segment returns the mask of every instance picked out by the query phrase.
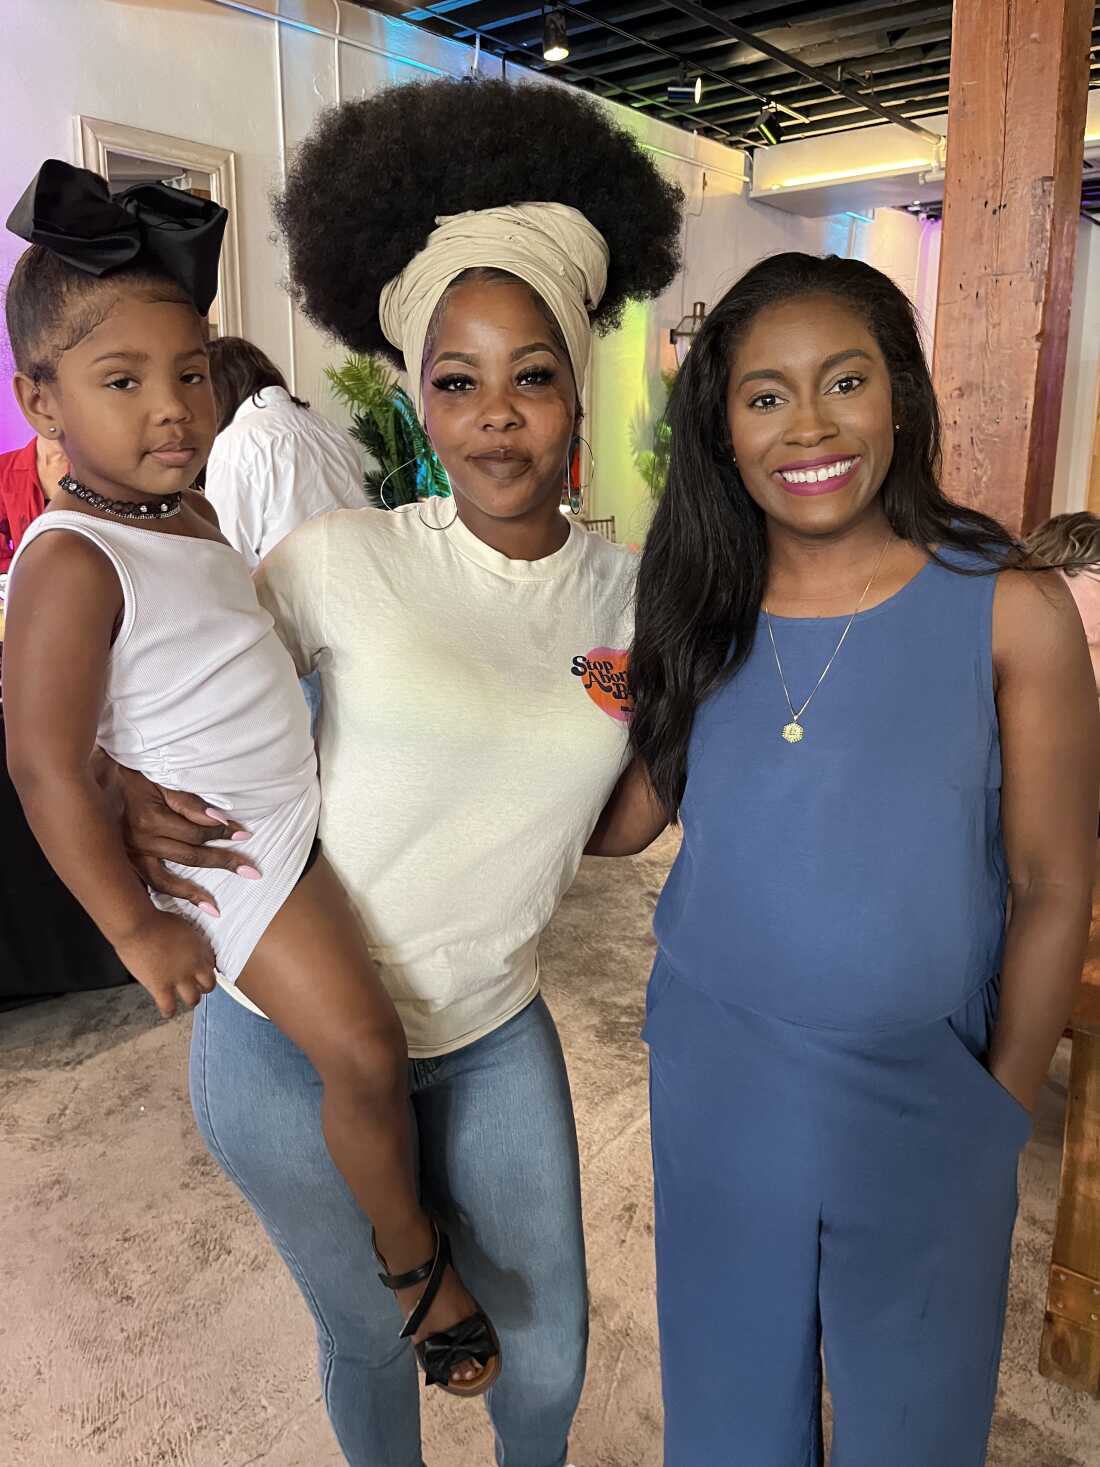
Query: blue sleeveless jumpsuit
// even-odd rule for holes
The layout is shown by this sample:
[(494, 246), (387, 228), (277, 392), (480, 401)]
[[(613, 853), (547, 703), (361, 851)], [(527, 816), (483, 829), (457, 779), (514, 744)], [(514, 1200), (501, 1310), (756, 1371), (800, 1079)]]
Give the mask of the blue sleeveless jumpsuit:
[[(1030, 1116), (984, 1068), (997, 1007), (1007, 888), (1000, 819), (1000, 747), (991, 668), (993, 576), (969, 577), (931, 563), (891, 599), (861, 615), (805, 716), (806, 740), (791, 747), (779, 735), (789, 716), (763, 619), (748, 662), (698, 713), (691, 742), (681, 852), (656, 910), (659, 955), (649, 984), (645, 1037), (650, 1047), (659, 1308), (668, 1467), (820, 1467), (820, 1342), (834, 1407), (833, 1467), (982, 1467), (996, 1390), (1020, 1152), (1030, 1132)], [(773, 631), (796, 708), (813, 686), (835, 646), (846, 619), (773, 619)]]

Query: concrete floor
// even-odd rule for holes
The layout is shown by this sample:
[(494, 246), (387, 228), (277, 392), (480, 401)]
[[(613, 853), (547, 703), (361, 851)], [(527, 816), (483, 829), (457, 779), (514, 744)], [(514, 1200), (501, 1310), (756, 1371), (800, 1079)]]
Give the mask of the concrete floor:
[[(72, 998), (0, 1016), (0, 1465), (15, 1467), (340, 1467), (314, 1379), (312, 1331), (298, 1294), (247, 1209), (201, 1149), (184, 1095), (188, 1019), (162, 1025), (140, 991), (124, 990)], [(660, 1452), (644, 1050), (638, 1041), (644, 985), (652, 950), (647, 920), (674, 847), (670, 841), (631, 862), (588, 862), (552, 927), (544, 951), (547, 994), (560, 1023), (571, 1068), (582, 1144), (593, 1301), (592, 1364), (570, 1454), (579, 1467), (659, 1467)], [(1005, 1363), (989, 1467), (1094, 1467), (1100, 1459), (1100, 1404), (1042, 1381), (1036, 1363), (1058, 1171), (1067, 1057), (1060, 1053), (1024, 1161)], [(424, 1411), (428, 1467), (489, 1467), (492, 1457), (482, 1411), (435, 1394)]]

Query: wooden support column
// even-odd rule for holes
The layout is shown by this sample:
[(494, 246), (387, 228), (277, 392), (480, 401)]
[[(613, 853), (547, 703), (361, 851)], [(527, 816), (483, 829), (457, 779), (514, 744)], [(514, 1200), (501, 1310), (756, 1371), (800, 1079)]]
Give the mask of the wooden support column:
[(1032, 528), (1049, 515), (1061, 408), (1081, 183), (1093, 0), (954, 0), (944, 215), (934, 350), (934, 377), (944, 421), (943, 484), (950, 497), (990, 513), (1016, 532)]

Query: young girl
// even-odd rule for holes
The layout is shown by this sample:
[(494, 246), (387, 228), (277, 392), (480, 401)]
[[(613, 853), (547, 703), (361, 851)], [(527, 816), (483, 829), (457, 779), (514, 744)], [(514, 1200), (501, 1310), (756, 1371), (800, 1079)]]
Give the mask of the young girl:
[[(34, 430), (62, 445), (71, 467), (58, 495), (28, 531), (13, 565), (8, 595), (4, 682), (8, 766), (29, 821), (49, 860), (165, 1016), (194, 1005), (220, 981), (308, 1053), (324, 1087), (322, 1123), (329, 1151), (358, 1204), (373, 1223), (388, 1282), (398, 1292), (429, 1379), (463, 1396), (485, 1391), (501, 1367), (495, 1331), (448, 1268), (449, 1243), (419, 1204), (413, 1167), (404, 1036), (346, 899), (315, 841), (320, 797), (307, 713), (293, 668), (239, 556), (222, 538), (208, 506), (188, 489), (211, 449), (216, 424), (202, 317), (213, 297), (225, 210), (160, 186), (137, 188), (112, 201), (101, 178), (52, 159), (44, 165), (8, 224), (32, 245), (18, 263), (7, 294), (7, 314), (20, 405)], [(201, 911), (182, 916), (183, 903), (151, 898), (130, 867), (117, 824), (105, 809), (91, 770), (97, 742), (109, 755), (169, 786), (201, 789), (213, 806), (231, 805), (248, 823), (252, 865), (223, 873)], [(349, 1298), (367, 1281), (348, 1278)]]
[(784, 254), (753, 268), (709, 314), (673, 397), (671, 476), (642, 560), (632, 665), (638, 769), (603, 826), (605, 850), (639, 848), (677, 810), (685, 841), (656, 912), (659, 947), (648, 1007), (666, 1459), (677, 1466), (820, 1464), (820, 1336), (835, 1412), (833, 1467), (977, 1467), (984, 1461), (997, 1377), (1020, 1152), (1040, 1086), (1073, 1001), (1089, 924), (1098, 774), (1097, 706), (1080, 621), (1060, 578), (1013, 569), (1022, 558), (998, 524), (943, 497), (936, 480), (940, 431), (933, 392), (909, 302), (885, 276), (859, 262)]

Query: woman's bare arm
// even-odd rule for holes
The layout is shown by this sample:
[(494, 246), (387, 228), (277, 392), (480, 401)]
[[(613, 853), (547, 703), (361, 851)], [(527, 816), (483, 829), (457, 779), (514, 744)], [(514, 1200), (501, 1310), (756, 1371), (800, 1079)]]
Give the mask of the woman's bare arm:
[(16, 568), (5, 635), (4, 698), (8, 769), (35, 835), (58, 874), (109, 939), (131, 933), (141, 925), (152, 904), (129, 864), (116, 827), (110, 820), (92, 770), (98, 720), (103, 698), (113, 629), (122, 611), (122, 592), (113, 566), (95, 547), (74, 535), (59, 532), (47, 535), (30, 547)]
[(1093, 671), (1094, 681), (1098, 695), (1100, 695), (1100, 643), (1089, 643), (1089, 649), (1090, 659)]
[(174, 1013), (176, 995), (191, 1004), (212, 985), (212, 962), (206, 942), (183, 922), (158, 912), (127, 858), (117, 821), (111, 815), (92, 768), (113, 634), (124, 601), (116, 573), (104, 555), (85, 540), (61, 531), (45, 535), (28, 549), (16, 568), (5, 631), (4, 708), (8, 768), (30, 826), (51, 865), (138, 979), (149, 987), (163, 1014)]
[(600, 816), (585, 848), (585, 854), (611, 857), (637, 854), (646, 849), (659, 836), (669, 823), (669, 816), (656, 798), (644, 767), (640, 760), (635, 758), (624, 773)]
[(1002, 809), (1011, 891), (1011, 909), (1002, 974), (1001, 1012), (993, 1040), (990, 1067), (995, 1077), (1029, 1109), (1033, 1107), (1070, 1012), (1081, 974), (1089, 929), (1096, 848), (1096, 813), (1100, 788), (1100, 714), (1087, 646), (1076, 607), (1058, 576), (1006, 573), (999, 578), (994, 609), (994, 650), (1003, 765)]

